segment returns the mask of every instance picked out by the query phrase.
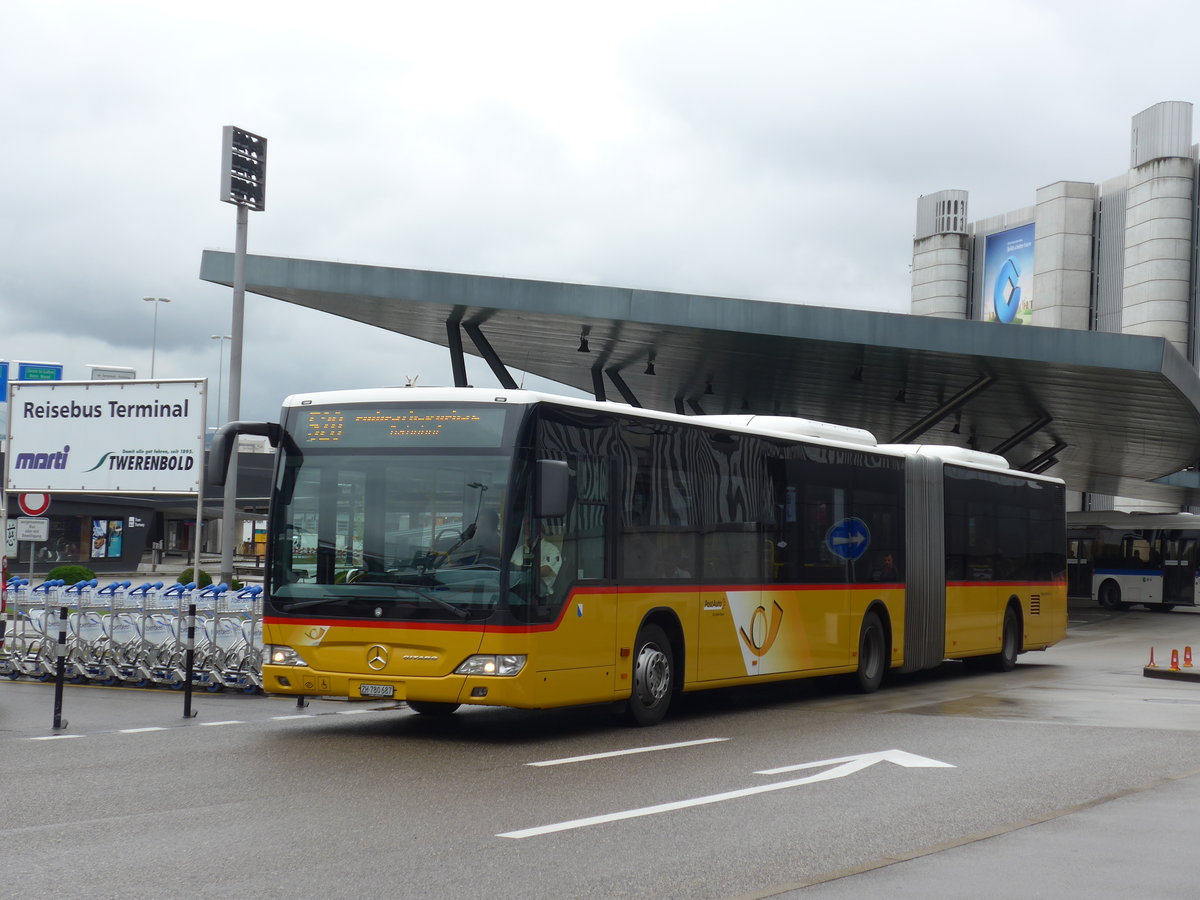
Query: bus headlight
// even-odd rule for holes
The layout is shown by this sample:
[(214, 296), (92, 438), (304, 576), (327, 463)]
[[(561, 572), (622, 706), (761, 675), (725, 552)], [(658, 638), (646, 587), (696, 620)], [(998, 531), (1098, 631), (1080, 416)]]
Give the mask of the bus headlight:
[(476, 655), (470, 657), (457, 667), (455, 674), (510, 677), (519, 674), (528, 659), (525, 655)]
[(282, 645), (265, 645), (264, 650), (266, 663), (272, 665), (295, 666), (307, 666), (306, 662), (293, 647)]

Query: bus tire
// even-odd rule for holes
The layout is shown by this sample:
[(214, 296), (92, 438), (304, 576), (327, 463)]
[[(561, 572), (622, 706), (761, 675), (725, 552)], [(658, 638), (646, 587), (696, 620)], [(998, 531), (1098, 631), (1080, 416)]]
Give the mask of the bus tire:
[(663, 629), (655, 624), (647, 623), (642, 626), (636, 638), (633, 655), (632, 690), (628, 703), (628, 713), (633, 722), (640, 726), (649, 726), (657, 724), (664, 718), (675, 690), (675, 678), (673, 649)]
[(1120, 586), (1114, 581), (1109, 580), (1102, 583), (1098, 591), (1097, 599), (1100, 605), (1106, 609), (1115, 610), (1122, 610), (1126, 608), (1126, 604), (1122, 602)]
[(448, 716), (452, 714), (459, 708), (460, 704), (456, 703), (425, 701), (415, 701), (411, 700), (406, 702), (407, 706), (414, 712), (425, 716), (442, 717)]
[(1021, 644), (1021, 625), (1019, 617), (1014, 606), (1010, 604), (1006, 608), (1003, 625), (1001, 651), (992, 658), (993, 668), (997, 671), (1012, 671), (1016, 666)]
[(858, 655), (858, 667), (856, 673), (856, 687), (862, 693), (872, 693), (881, 686), (887, 667), (887, 648), (886, 633), (879, 615), (873, 610), (866, 613), (863, 619), (860, 631)]

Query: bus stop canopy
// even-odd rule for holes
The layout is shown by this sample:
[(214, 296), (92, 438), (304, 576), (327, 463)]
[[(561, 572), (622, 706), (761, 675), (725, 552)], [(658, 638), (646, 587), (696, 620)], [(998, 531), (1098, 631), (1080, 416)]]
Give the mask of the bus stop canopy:
[[(513, 370), (528, 372), (607, 400), (693, 414), (748, 413), (798, 416), (868, 429), (882, 442), (948, 444), (1003, 454), (1014, 467), (1060, 476), (1075, 490), (1194, 505), (1200, 504), (1200, 480), (1193, 468), (1200, 454), (1200, 378), (1184, 357), (1163, 338), (924, 317), (755, 300), (374, 266), (283, 257), (248, 256), (245, 288), (250, 292), (378, 327), (448, 348), (457, 384), (466, 384), (463, 352), (485, 358), (501, 384), (513, 388)], [(233, 253), (204, 251), (200, 279), (217, 284), (233, 284)]]

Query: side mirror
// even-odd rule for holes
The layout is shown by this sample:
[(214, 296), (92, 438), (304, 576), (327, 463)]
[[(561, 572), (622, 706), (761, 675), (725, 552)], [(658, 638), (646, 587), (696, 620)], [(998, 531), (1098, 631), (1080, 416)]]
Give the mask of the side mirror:
[(534, 516), (540, 518), (560, 518), (565, 516), (567, 511), (569, 480), (569, 467), (566, 461), (541, 459), (536, 461), (536, 477), (534, 499)]
[(278, 447), (282, 432), (281, 426), (275, 423), (234, 421), (226, 424), (217, 430), (212, 441), (206, 477), (209, 486), (223, 487), (226, 481), (232, 453), (237, 444), (237, 437), (243, 434), (266, 436), (273, 447)]

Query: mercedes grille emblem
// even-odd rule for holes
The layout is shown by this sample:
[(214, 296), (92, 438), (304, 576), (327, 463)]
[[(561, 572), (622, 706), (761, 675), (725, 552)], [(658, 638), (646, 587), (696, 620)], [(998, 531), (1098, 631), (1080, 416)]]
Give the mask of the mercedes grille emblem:
[(376, 644), (369, 647), (366, 652), (366, 658), (368, 666), (373, 670), (378, 671), (386, 667), (388, 660), (388, 651), (384, 646)]

